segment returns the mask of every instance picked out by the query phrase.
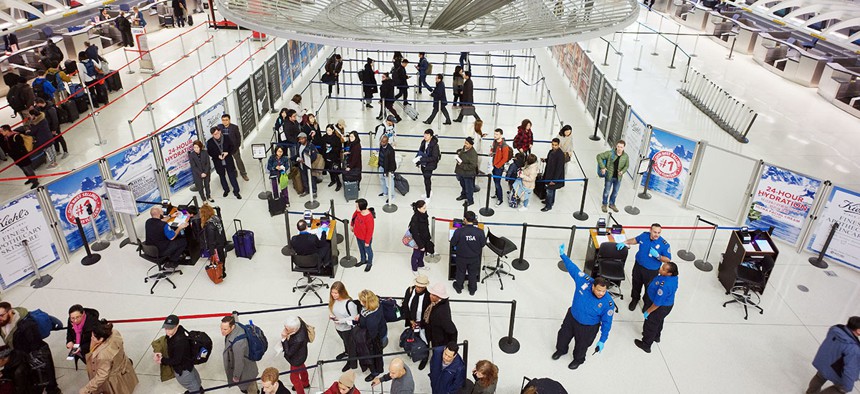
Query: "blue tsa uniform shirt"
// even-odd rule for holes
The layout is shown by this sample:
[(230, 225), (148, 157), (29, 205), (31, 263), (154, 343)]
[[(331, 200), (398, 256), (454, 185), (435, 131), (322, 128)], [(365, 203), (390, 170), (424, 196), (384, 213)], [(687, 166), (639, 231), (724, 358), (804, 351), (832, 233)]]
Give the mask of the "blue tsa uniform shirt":
[(571, 307), (571, 314), (577, 322), (583, 325), (593, 325), (600, 324), (601, 335), (599, 341), (604, 343), (608, 338), (609, 332), (611, 328), (615, 309), (615, 305), (611, 296), (607, 293), (601, 298), (597, 298), (592, 291), (592, 287), (593, 279), (581, 271), (578, 266), (571, 261), (570, 258), (562, 254), (561, 257), (565, 264), (569, 273), (576, 283), (576, 287)]
[(653, 304), (659, 307), (674, 305), (675, 294), (676, 294), (678, 287), (678, 276), (664, 276), (658, 275), (649, 285), (647, 289), (647, 293)]
[(644, 268), (650, 270), (658, 270), (663, 263), (650, 255), (650, 250), (653, 249), (661, 256), (663, 256), (671, 260), (670, 244), (663, 238), (659, 236), (657, 240), (650, 240), (650, 232), (643, 232), (635, 238), (639, 245), (639, 248), (635, 256), (635, 261)]

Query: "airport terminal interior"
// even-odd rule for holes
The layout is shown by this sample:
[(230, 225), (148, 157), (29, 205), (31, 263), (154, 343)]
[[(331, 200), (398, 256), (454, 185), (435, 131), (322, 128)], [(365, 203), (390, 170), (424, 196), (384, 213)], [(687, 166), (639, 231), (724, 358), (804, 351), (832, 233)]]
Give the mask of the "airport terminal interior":
[[(165, 4), (148, 4), (146, 34), (134, 28), (134, 46), (123, 47), (99, 31), (75, 33), (57, 12), (48, 24), (66, 59), (76, 59), (86, 38), (98, 45), (110, 71), (121, 78), (122, 88), (109, 93), (109, 104), (80, 112), (78, 119), (61, 125), (69, 154), (56, 153), (57, 166), (36, 159), (39, 188), (32, 189), (13, 158), (0, 162), (3, 254), (0, 297), (14, 307), (39, 309), (66, 322), (70, 305), (79, 304), (114, 322), (139, 380), (134, 393), (181, 393), (185, 390), (174, 378), (163, 382), (152, 351), (167, 315), (178, 315), (184, 328), (206, 332), (215, 342), (208, 362), (196, 366), (204, 388), (226, 385), (220, 318), (237, 310), (239, 322), (260, 326), (270, 342), (257, 367), (289, 371), (278, 336), (291, 315), (315, 327), (316, 339), (308, 345), (309, 393), (322, 393), (341, 377), (343, 344), (328, 314), (328, 287), (306, 294), (293, 288), (303, 277), (283, 250), (306, 211), (329, 224), (335, 271), (316, 277), (329, 286), (340, 280), (354, 299), (365, 288), (384, 298), (401, 297), (421, 273), (447, 293), (469, 379), (476, 362), (487, 359), (498, 366), (497, 393), (518, 393), (533, 378), (551, 378), (570, 392), (649, 393), (804, 393), (816, 370), (811, 363), (830, 328), (860, 314), (860, 145), (858, 4), (851, 1), (796, 1), (779, 10), (778, 1), (636, 1), (510, 1), (482, 14), (475, 2), (460, 2), (471, 19), (511, 25), (509, 6), (539, 3), (551, 17), (584, 27), (566, 32), (519, 29), (488, 39), (489, 52), (476, 41), (449, 45), (437, 34), (411, 48), (396, 36), (420, 29), (392, 27), (423, 16), (442, 33), (466, 26), (480, 31), (481, 23), (428, 18), (446, 12), (430, 1), (285, 1), (280, 12), (265, 0), (258, 11), (233, 0), (204, 4), (187, 1), (195, 24), (165, 26)], [(212, 171), (211, 194), (230, 241), (237, 225), (253, 232), (256, 252), (249, 260), (227, 251), (227, 278), (215, 285), (207, 274), (205, 256), (155, 286), (144, 278), (160, 269), (138, 253), (150, 207), (203, 205), (183, 158), (198, 138), (205, 144), (223, 112), (243, 129), (241, 152), (248, 178), (237, 177), (241, 197), (223, 192), (218, 175)], [(579, 268), (594, 266), (596, 244), (633, 238), (647, 231), (658, 222), (678, 272), (678, 290), (660, 337), (647, 354), (633, 342), (643, 337), (643, 306), (628, 310), (637, 245), (631, 244), (613, 303), (611, 330), (600, 352), (590, 343), (585, 362), (573, 371), (571, 351), (553, 361), (557, 336), (579, 285), (560, 262), (560, 244)], [(346, 132), (357, 131), (363, 149), (363, 174), (358, 193), (375, 211), (372, 270), (354, 264), (360, 249), (350, 227), (357, 205), (323, 175), (316, 194), (298, 195), (290, 179), (288, 212), (271, 215), (265, 193), (273, 190), (266, 165), (279, 111), (292, 105), (315, 115), (321, 128), (343, 121)], [(499, 128), (510, 145), (524, 119), (530, 120), (536, 157), (546, 158), (563, 125), (572, 126), (572, 151), (551, 211), (533, 194), (527, 210), (496, 200), (488, 169), (494, 129)], [(393, 145), (398, 170), (410, 186), (407, 194), (382, 195), (381, 179), (368, 160), (379, 144), (379, 92), (366, 108), (359, 74), (369, 57), (380, 74), (391, 69), (394, 50), (408, 60), (408, 101), (419, 117), (413, 120), (399, 103)], [(486, 231), (509, 240), (516, 249), (501, 258), (508, 274), (479, 280), (475, 295), (454, 290), (449, 237), (469, 210)], [(474, 89), (474, 110), (483, 121), (483, 139), (474, 132), (475, 116), (447, 125), (441, 112), (429, 125), (424, 123), (433, 108), (433, 95), (417, 87), (419, 50), (444, 81), (452, 119), (470, 108), (452, 107), (452, 76), (465, 51)], [(403, 239), (417, 200), (426, 200), (436, 251), (415, 274)], [(43, 339), (50, 346), (59, 389), (76, 394), (89, 380), (85, 365), (68, 359), (64, 328)], [(612, 149), (620, 138), (625, 140), (631, 168), (622, 175), (614, 211), (603, 203), (604, 178), (599, 176), (597, 155)], [(464, 208), (455, 168), (467, 136), (480, 156), (473, 205)], [(421, 171), (413, 160), (428, 127), (435, 133), (442, 154), (426, 199)], [(357, 17), (339, 32), (325, 32), (348, 14), (374, 8), (387, 25), (375, 34), (340, 39), (373, 22)], [(415, 380), (415, 393), (434, 393), (425, 369), (405, 355), (384, 356), (385, 371), (393, 357), (403, 357)], [(318, 36), (294, 31), (308, 12), (332, 6)], [(5, 73), (31, 74), (34, 68), (11, 63), (34, 56), (8, 51), (0, 64)], [(326, 62), (337, 53), (344, 62), (334, 91), (323, 80)], [(38, 25), (20, 31), (18, 49), (43, 43), (45, 34)], [(390, 322), (385, 353), (397, 353), (404, 322)], [(483, 248), (481, 278), (497, 267), (497, 253)], [(744, 266), (766, 261), (755, 284), (739, 276)], [(0, 123), (18, 127), (22, 117), (7, 106), (0, 108)], [(368, 373), (356, 368), (355, 388), (365, 394), (380, 390), (364, 380)], [(27, 211), (37, 221), (24, 227), (8, 215)], [(743, 307), (744, 287), (757, 306)], [(206, 392), (240, 393), (236, 386)], [(121, 9), (119, 1), (109, 6), (113, 17)], [(92, 17), (102, 9), (84, 4)], [(266, 151), (258, 161), (254, 144)], [(139, 214), (119, 212), (128, 205)]]

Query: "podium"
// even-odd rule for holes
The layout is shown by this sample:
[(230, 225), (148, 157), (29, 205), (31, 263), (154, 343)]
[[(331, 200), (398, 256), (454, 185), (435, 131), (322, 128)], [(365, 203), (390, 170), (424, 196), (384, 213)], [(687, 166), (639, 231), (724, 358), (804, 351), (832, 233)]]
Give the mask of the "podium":
[[(752, 239), (750, 243), (743, 243), (742, 240), (741, 232), (736, 230), (732, 232), (727, 248), (719, 265), (718, 272), (718, 278), (728, 294), (734, 286), (736, 281), (738, 268), (742, 263), (757, 264), (767, 257), (772, 258), (774, 263), (776, 263), (779, 251), (771, 237), (766, 231), (760, 230), (751, 231), (749, 234)], [(762, 294), (766, 285), (761, 287)], [(770, 276), (766, 274), (766, 279)]]

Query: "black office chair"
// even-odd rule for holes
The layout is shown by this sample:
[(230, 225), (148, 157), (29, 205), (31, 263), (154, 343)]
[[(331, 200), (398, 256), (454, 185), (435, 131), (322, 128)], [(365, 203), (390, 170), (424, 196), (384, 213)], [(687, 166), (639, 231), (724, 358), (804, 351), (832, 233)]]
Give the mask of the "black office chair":
[(626, 278), (624, 269), (628, 254), (628, 248), (617, 249), (617, 243), (605, 242), (600, 245), (597, 253), (592, 274), (606, 279), (611, 283), (607, 290), (610, 295), (623, 300), (623, 295), (620, 288), (621, 284)]
[(766, 255), (764, 258), (747, 261), (737, 266), (735, 283), (731, 290), (726, 293), (731, 295), (733, 299), (724, 303), (723, 307), (731, 303), (738, 303), (743, 305), (745, 314), (744, 319), (748, 321), (748, 307), (753, 307), (759, 310), (759, 314), (763, 314), (763, 309), (760, 305), (761, 299), (761, 293), (771, 273), (775, 263), (772, 257)]
[(329, 288), (329, 285), (325, 283), (320, 279), (313, 276), (328, 276), (322, 264), (322, 258), (316, 254), (311, 255), (296, 255), (292, 256), (291, 261), (292, 271), (303, 273), (303, 277), (298, 280), (295, 287), (293, 287), (293, 291), (302, 290), (303, 294), (299, 300), (298, 304), (300, 305), (304, 297), (311, 291), (319, 300), (322, 304), (322, 299), (317, 291), (322, 288)]
[[(147, 271), (144, 281), (146, 284), (151, 280), (155, 280), (149, 292), (154, 295), (154, 289), (162, 279), (170, 283), (176, 290), (176, 285), (169, 277), (177, 273), (183, 275), (182, 271), (177, 269), (177, 266), (167, 261), (167, 256), (161, 256), (158, 248), (154, 245), (150, 245), (143, 242), (137, 248), (140, 257), (155, 264)], [(152, 270), (157, 268), (157, 273), (151, 274)]]
[(508, 238), (495, 236), (491, 231), (488, 231), (487, 238), (487, 246), (491, 251), (497, 255), (497, 261), (495, 266), (484, 266), (482, 270), (489, 271), (481, 280), (481, 284), (487, 279), (494, 276), (498, 277), (502, 291), (504, 289), (503, 280), (502, 282), (503, 275), (509, 276), (513, 280), (515, 280), (515, 276), (510, 272), (509, 264), (501, 259), (507, 259), (507, 255), (517, 250), (517, 246), (511, 241)]

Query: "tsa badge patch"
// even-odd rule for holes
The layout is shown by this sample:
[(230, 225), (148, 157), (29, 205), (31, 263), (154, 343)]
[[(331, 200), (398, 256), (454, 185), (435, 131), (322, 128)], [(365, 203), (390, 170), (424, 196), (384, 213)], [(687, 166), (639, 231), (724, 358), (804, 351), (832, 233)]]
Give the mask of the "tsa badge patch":
[(662, 289), (658, 289), (657, 291), (657, 295), (660, 296), (664, 295), (663, 294), (663, 290)]
[(611, 317), (614, 315), (614, 309), (610, 309), (607, 311), (607, 315)]
[(581, 270), (579, 273), (578, 271), (578, 276), (580, 277), (584, 277), (585, 275)]

